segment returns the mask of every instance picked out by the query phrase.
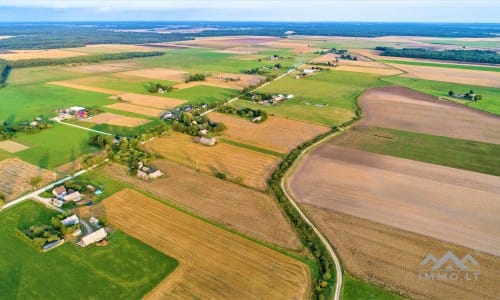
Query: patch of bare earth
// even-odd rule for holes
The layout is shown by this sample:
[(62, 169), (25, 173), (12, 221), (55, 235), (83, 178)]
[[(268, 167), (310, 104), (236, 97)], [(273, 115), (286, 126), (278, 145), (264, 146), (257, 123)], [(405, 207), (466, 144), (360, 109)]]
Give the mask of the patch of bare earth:
[(274, 199), (267, 195), (255, 191), (181, 166), (165, 160), (156, 160), (154, 165), (168, 175), (164, 178), (150, 182), (145, 181), (129, 175), (125, 167), (114, 164), (108, 166), (103, 170), (111, 177), (124, 181), (172, 202), (197, 214), (225, 225), (233, 229), (251, 236), (282, 247), (293, 249), (299, 249), (301, 245), (291, 227), (281, 212)]
[(94, 92), (106, 94), (118, 94), (122, 93), (122, 91), (114, 90), (110, 89), (102, 88), (86, 85), (79, 84), (71, 81), (55, 81), (51, 82), (47, 83), (50, 84), (58, 86), (70, 88), (77, 89)]
[(183, 100), (158, 96), (153, 96), (140, 94), (130, 93), (121, 93), (115, 97), (121, 99), (121, 101), (129, 103), (135, 105), (146, 106), (154, 108), (162, 109), (171, 108), (181, 105), (187, 101)]
[(219, 87), (229, 89), (234, 89), (241, 90), (251, 85), (255, 85), (267, 79), (263, 76), (259, 75), (231, 74), (233, 73), (218, 73), (208, 77), (202, 81), (196, 81), (185, 83), (181, 83), (174, 86), (177, 89), (183, 89), (201, 85), (205, 85)]
[(329, 143), (320, 146), (306, 156), (288, 182), (288, 188), (298, 201), (329, 210), (334, 210), (398, 228), (478, 250), (495, 255), (500, 256), (500, 228), (498, 218), (500, 211), (500, 181), (499, 177), (372, 153), (340, 147)]
[(188, 73), (184, 71), (180, 70), (161, 68), (149, 68), (145, 69), (140, 69), (129, 71), (118, 73), (114, 75), (133, 76), (161, 80), (167, 80), (171, 81), (184, 82)]
[(253, 123), (247, 119), (220, 113), (213, 112), (209, 114), (209, 118), (216, 122), (222, 122), (228, 127), (222, 134), (222, 135), (236, 141), (263, 148), (282, 153), (287, 153), (304, 142), (311, 139), (316, 136), (329, 130), (328, 127), (272, 116), (269, 116), (266, 121), (259, 123)]
[(133, 190), (125, 189), (104, 200), (103, 202), (108, 219), (112, 225), (160, 251), (180, 261), (178, 271), (173, 272), (173, 277), (168, 277), (145, 298), (147, 299), (275, 299), (279, 298), (290, 299), (303, 299), (309, 297), (310, 285), (310, 274), (307, 266), (297, 260), (234, 234), (145, 196)]
[(127, 103), (126, 103), (121, 102), (117, 103), (105, 106), (105, 107), (117, 110), (139, 114), (147, 116), (157, 117), (161, 115), (164, 111), (164, 110), (149, 107), (136, 105)]
[(85, 53), (80, 52), (58, 49), (50, 49), (46, 50), (9, 50), (10, 53), (0, 54), (0, 59), (9, 60), (17, 60), (38, 59), (54, 59), (81, 56), (88, 55)]
[(430, 96), (404, 88), (395, 86), (368, 89), (358, 100), (363, 112), (363, 119), (360, 124), (377, 126), (449, 137), (499, 144), (500, 138), (500, 118), (489, 114), (465, 107), (459, 104), (438, 100)]
[(25, 145), (9, 140), (4, 140), (6, 141), (0, 141), (0, 149), (1, 149), (10, 153), (14, 153), (22, 151), (28, 149), (29, 147)]
[(101, 113), (89, 119), (83, 120), (86, 122), (98, 124), (106, 124), (119, 126), (134, 127), (148, 123), (150, 120), (139, 118), (124, 116), (116, 114), (110, 113)]
[(39, 176), (43, 179), (39, 184), (40, 187), (57, 178), (55, 173), (35, 166), (17, 158), (11, 158), (0, 161), (0, 193), (5, 195), (7, 201), (12, 200), (33, 189), (30, 183), (31, 178)]
[(113, 72), (118, 72), (127, 70), (132, 69), (137, 67), (137, 64), (132, 62), (114, 62), (112, 63), (90, 64), (85, 64), (66, 68), (63, 70), (74, 72), (88, 74), (98, 73)]

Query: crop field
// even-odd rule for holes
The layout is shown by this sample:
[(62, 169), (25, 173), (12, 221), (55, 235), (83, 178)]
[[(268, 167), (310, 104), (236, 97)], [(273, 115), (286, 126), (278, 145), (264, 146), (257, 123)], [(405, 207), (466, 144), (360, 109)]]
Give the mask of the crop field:
[(53, 59), (73, 57), (85, 55), (88, 54), (76, 51), (58, 49), (50, 49), (46, 50), (11, 50), (7, 53), (0, 53), (0, 59), (9, 60), (15, 60), (36, 59)]
[[(500, 89), (492, 88), (481, 86), (462, 85), (458, 84), (434, 81), (393, 76), (392, 76), (382, 79), (385, 81), (412, 89), (418, 91), (432, 95), (436, 97), (461, 103), (464, 105), (495, 114), (500, 115)], [(448, 91), (452, 90), (457, 93), (465, 93), (472, 89), (476, 93), (482, 95), (483, 99), (477, 102), (454, 98), (448, 96)]]
[(22, 144), (9, 140), (3, 140), (5, 141), (0, 141), (0, 150), (3, 150), (10, 153), (14, 153), (28, 149), (29, 147), (26, 146)]
[(121, 99), (121, 101), (136, 105), (145, 106), (161, 109), (172, 108), (183, 104), (187, 101), (180, 99), (170, 98), (158, 96), (145, 95), (141, 94), (129, 93), (122, 93), (115, 96)]
[(117, 103), (110, 105), (104, 106), (107, 108), (122, 111), (140, 114), (147, 116), (156, 117), (158, 117), (165, 111), (160, 109), (149, 107), (131, 104), (121, 102), (123, 103)]
[(170, 299), (203, 298), (233, 299), (242, 298), (275, 298), (300, 299), (308, 297), (310, 289), (310, 275), (307, 266), (292, 258), (181, 212), (160, 202), (147, 197), (135, 191), (126, 189), (113, 195), (103, 201), (108, 219), (114, 226), (160, 251), (179, 260), (179, 272), (174, 273), (172, 278), (167, 278), (145, 298), (152, 299), (166, 298)]
[(166, 177), (152, 182), (148, 182), (129, 175), (128, 170), (124, 167), (113, 163), (103, 169), (104, 173), (113, 178), (126, 182), (156, 195), (186, 209), (230, 228), (281, 247), (292, 249), (300, 249), (301, 245), (291, 227), (281, 212), (274, 199), (269, 196), (247, 188), (221, 180), (165, 160), (157, 160), (152, 163), (168, 175)]
[(77, 73), (88, 74), (104, 73), (113, 72), (118, 72), (125, 71), (131, 69), (138, 68), (138, 64), (132, 61), (122, 61), (118, 62), (112, 62), (92, 64), (84, 64), (65, 68), (64, 70)]
[(237, 96), (240, 93), (236, 90), (226, 89), (218, 87), (202, 85), (192, 87), (179, 90), (175, 90), (168, 93), (168, 96), (173, 98), (186, 100), (188, 103), (192, 104), (213, 103), (231, 99)]
[[(325, 144), (312, 151), (299, 166), (287, 186), (298, 201), (330, 210), (334, 210), (398, 228), (460, 245), (495, 255), (500, 256), (500, 241), (496, 238), (500, 233), (497, 216), (500, 209), (500, 204), (497, 200), (500, 193), (500, 180), (495, 176), (445, 167), (335, 146), (331, 144)], [(338, 176), (327, 176), (330, 174), (338, 174)], [(463, 226), (465, 219), (467, 226)]]
[(150, 47), (138, 45), (126, 44), (95, 44), (93, 45), (86, 45), (85, 47), (69, 48), (76, 50), (74, 51), (82, 52), (90, 54), (116, 53), (125, 52), (143, 52), (158, 51), (158, 48), (154, 47)]
[(180, 42), (175, 42), (175, 44), (196, 46), (199, 47), (213, 48), (220, 49), (224, 49), (238, 47), (245, 47), (262, 44), (263, 43), (278, 40), (280, 39), (275, 37), (257, 36), (236, 36), (234, 37), (217, 37), (197, 38), (193, 40), (184, 41)]
[(106, 124), (119, 126), (134, 127), (142, 125), (147, 123), (151, 120), (132, 117), (125, 116), (111, 113), (102, 113), (94, 116), (90, 119), (86, 119), (85, 122), (96, 124)]
[(162, 80), (166, 80), (176, 82), (184, 82), (187, 76), (188, 76), (188, 72), (181, 70), (170, 69), (164, 68), (149, 68), (145, 69), (140, 69), (123, 72), (115, 74), (118, 76), (128, 76), (141, 77), (151, 79)]
[(36, 165), (42, 168), (53, 168), (68, 162), (74, 160), (83, 155), (98, 150), (92, 146), (88, 145), (88, 141), (92, 133), (80, 129), (58, 124), (55, 124), (53, 128), (42, 131), (36, 134), (18, 134), (13, 140), (29, 147), (30, 148), (16, 153), (14, 155), (26, 161)]
[[(500, 266), (500, 258), (454, 244), (448, 243), (422, 235), (412, 233), (349, 215), (309, 205), (304, 205), (307, 212), (320, 227), (337, 251), (346, 269), (357, 277), (399, 293), (410, 299), (441, 299), (445, 298), (462, 299), (493, 299), (497, 297), (499, 292), (498, 281)], [(460, 259), (470, 253), (479, 263), (479, 279), (473, 281), (457, 280), (433, 281), (419, 279), (419, 272), (423, 270), (419, 263), (430, 253), (436, 257), (440, 257), (450, 250)], [(354, 296), (362, 290), (360, 288), (350, 289), (350, 278), (344, 276), (344, 299), (371, 299), (364, 295), (357, 297), (348, 297), (347, 292), (354, 292)], [(372, 299), (391, 299), (395, 297), (386, 292)], [(474, 266), (469, 266), (470, 270), (474, 270)]]
[(225, 53), (241, 55), (251, 54), (255, 54), (263, 50), (264, 48), (264, 50), (267, 48), (255, 47), (231, 47), (233, 48), (228, 48), (221, 50), (217, 50), (213, 52), (224, 53)]
[(190, 136), (178, 133), (171, 133), (171, 134), (158, 138), (145, 145), (145, 149), (154, 153), (158, 153), (169, 160), (173, 161), (185, 166), (211, 174), (224, 173), (228, 179), (238, 181), (247, 186), (262, 190), (266, 189), (267, 185), (267, 179), (278, 164), (280, 159), (276, 157), (239, 147), (223, 143), (220, 143), (212, 147), (193, 142)]
[(444, 137), (377, 127), (361, 126), (357, 126), (350, 129), (344, 134), (333, 141), (337, 145), (381, 154), (388, 155), (430, 163), (477, 172), (493, 175), (500, 176), (500, 144), (494, 144)]
[[(380, 67), (364, 66), (360, 66), (340, 63), (340, 65), (336, 67), (321, 66), (322, 69), (327, 69), (333, 71), (339, 71), (354, 72), (372, 74), (382, 76), (388, 76), (392, 75), (401, 74), (402, 71), (392, 68), (386, 66)], [(373, 66), (377, 66), (377, 63), (374, 63)], [(367, 63), (372, 63), (371, 61)], [(311, 67), (310, 65), (306, 67)]]
[[(38, 252), (32, 248), (24, 241), (15, 236), (15, 228), (26, 228), (39, 222), (49, 224), (51, 219), (56, 213), (40, 204), (29, 201), (4, 211), (0, 220), (0, 238), (2, 242), (0, 249), (0, 289), (2, 293), (2, 298), (10, 299), (89, 298), (117, 298), (140, 299), (152, 289), (174, 270), (179, 263), (175, 260), (129, 236), (118, 230), (114, 231), (110, 238), (110, 244), (105, 247), (91, 247), (83, 249), (70, 242), (45, 253)], [(79, 288), (75, 291), (75, 283), (85, 283), (93, 288)], [(64, 274), (64, 280), (61, 280), (61, 274)]]
[(265, 76), (255, 75), (235, 74), (231, 73), (218, 73), (212, 75), (208, 77), (203, 81), (196, 81), (187, 83), (183, 83), (175, 85), (174, 88), (179, 89), (183, 89), (196, 86), (203, 85), (213, 86), (222, 88), (229, 89), (241, 90), (251, 85), (255, 85), (262, 81), (265, 81)]
[(273, 48), (282, 49), (289, 49), (291, 52), (296, 53), (311, 53), (319, 50), (319, 48), (316, 48), (313, 43), (311, 43), (308, 41), (294, 40), (284, 39), (281, 39), (277, 40), (263, 43), (260, 45)]
[(356, 105), (356, 98), (361, 94), (364, 89), (385, 84), (374, 75), (341, 71), (322, 71), (313, 76), (305, 78), (299, 79), (289, 76), (259, 89), (260, 92), (270, 93), (293, 94), (294, 98), (276, 106), (264, 106), (241, 100), (234, 102), (238, 107), (250, 107), (266, 110), (270, 115), (274, 114), (278, 116), (322, 125), (331, 126), (337, 125), (352, 119), (355, 115)]
[(388, 64), (401, 64), (419, 66), (437, 67), (442, 68), (464, 69), (467, 70), (485, 71), (492, 72), (500, 72), (500, 67), (496, 67), (488, 65), (478, 65), (461, 63), (437, 62), (405, 60), (381, 59), (378, 61)]
[(403, 64), (389, 64), (392, 66), (405, 71), (407, 73), (399, 76), (405, 77), (430, 80), (474, 85), (500, 88), (500, 74), (497, 72), (493, 72), (473, 70), (449, 68), (445, 68), (429, 66), (423, 66)]
[(359, 103), (365, 116), (362, 124), (442, 136), (498, 144), (500, 140), (500, 117), (471, 109), (455, 103), (437, 100), (430, 96), (401, 87), (392, 86), (367, 90), (360, 98)]
[(34, 85), (8, 86), (0, 90), (0, 96), (2, 103), (2, 107), (8, 107), (8, 109), (0, 109), (0, 120), (9, 122), (30, 121), (36, 117), (41, 115), (50, 116), (56, 116), (55, 110), (77, 105), (90, 107), (95, 106), (106, 105), (114, 103), (115, 101), (108, 99), (106, 95), (98, 93), (72, 89), (58, 86), (43, 84), (32, 84)]
[(223, 136), (239, 142), (266, 149), (282, 153), (287, 153), (304, 142), (316, 136), (329, 130), (328, 127), (322, 126), (271, 116), (263, 123), (253, 123), (246, 119), (236, 116), (232, 116), (220, 113), (213, 112), (208, 115), (210, 119), (216, 122), (222, 122), (228, 127), (222, 134)]
[(55, 173), (45, 170), (21, 160), (17, 158), (11, 158), (0, 161), (0, 194), (6, 195), (6, 200), (12, 200), (26, 192), (32, 190), (33, 188), (30, 183), (30, 179), (39, 175), (42, 179), (40, 186), (42, 186), (55, 179)]
[(67, 80), (84, 76), (78, 73), (68, 71), (62, 66), (40, 66), (42, 67), (20, 68), (16, 68), (12, 69), (8, 78), (8, 88), (17, 87), (21, 85), (26, 85), (39, 84), (51, 81)]

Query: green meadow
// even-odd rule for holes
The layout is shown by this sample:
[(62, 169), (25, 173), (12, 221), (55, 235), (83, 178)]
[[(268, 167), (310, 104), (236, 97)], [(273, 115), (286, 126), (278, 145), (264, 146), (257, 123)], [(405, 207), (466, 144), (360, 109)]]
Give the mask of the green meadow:
[(206, 104), (219, 102), (225, 100), (229, 100), (237, 96), (240, 92), (237, 90), (228, 89), (217, 87), (202, 85), (198, 85), (200, 86), (196, 86), (184, 89), (177, 90), (164, 94), (168, 97), (186, 100), (190, 104), (197, 104), (206, 103)]
[(278, 81), (275, 81), (257, 91), (262, 92), (276, 94), (293, 94), (294, 98), (274, 106), (264, 106), (247, 101), (241, 100), (236, 101), (235, 105), (239, 107), (248, 107), (264, 109), (270, 114), (313, 123), (330, 126), (338, 125), (351, 119), (355, 116), (357, 97), (367, 88), (384, 85), (375, 75), (341, 71), (322, 71), (312, 76), (295, 80), (295, 76), (288, 76)]
[(404, 299), (379, 287), (372, 284), (367, 283), (361, 280), (355, 278), (347, 274), (345, 274), (343, 278), (343, 285), (341, 295), (341, 299), (346, 300), (377, 300), (382, 299), (387, 300), (391, 300)]
[(108, 95), (92, 92), (62, 87), (46, 84), (31, 84), (33, 85), (12, 86), (10, 85), (0, 90), (0, 104), (2, 108), (0, 111), (0, 120), (10, 122), (32, 120), (39, 115), (52, 116), (56, 115), (55, 110), (76, 105), (85, 107), (100, 106), (111, 104), (116, 101), (108, 99)]
[(424, 66), (435, 67), (446, 68), (461, 69), (474, 70), (485, 71), (500, 72), (500, 68), (496, 67), (476, 65), (458, 64), (450, 64), (418, 61), (400, 60), (382, 59), (377, 60), (379, 61), (391, 64), (400, 64), (411, 65)]
[(0, 250), (0, 298), (7, 299), (140, 299), (175, 269), (178, 264), (176, 260), (165, 255), (120, 231), (114, 231), (110, 238), (110, 244), (105, 247), (91, 246), (87, 248), (81, 248), (71, 242), (67, 242), (59, 247), (44, 253), (38, 252), (27, 243), (15, 235), (16, 228), (23, 229), (37, 223), (49, 223), (51, 217), (56, 213), (39, 204), (29, 201), (18, 205), (0, 213), (0, 239), (2, 243)]
[(35, 134), (27, 134), (19, 133), (13, 140), (31, 148), (15, 153), (14, 155), (26, 161), (44, 168), (53, 168), (76, 159), (84, 154), (88, 154), (97, 150), (95, 147), (89, 145), (88, 141), (92, 133), (81, 129), (55, 123), (53, 128), (44, 130)]
[[(409, 78), (392, 76), (381, 79), (384, 81), (402, 86), (441, 98), (461, 103), (468, 106), (495, 114), (500, 115), (500, 89), (480, 86), (466, 85), (436, 81)], [(448, 92), (451, 90), (458, 94), (463, 94), (472, 89), (477, 94), (481, 94), (483, 99), (477, 102), (454, 98), (448, 96)]]
[[(435, 164), (493, 175), (500, 176), (500, 144), (492, 144), (474, 141), (451, 138), (384, 128), (376, 127), (372, 127), (358, 126), (351, 129), (348, 133), (348, 138), (336, 140), (335, 143), (341, 146), (414, 160)], [(378, 136), (391, 137), (389, 138), (381, 138)]]

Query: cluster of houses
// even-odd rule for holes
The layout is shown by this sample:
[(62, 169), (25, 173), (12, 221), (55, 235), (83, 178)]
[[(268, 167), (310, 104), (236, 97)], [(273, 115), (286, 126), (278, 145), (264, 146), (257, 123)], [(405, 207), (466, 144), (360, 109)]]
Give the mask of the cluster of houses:
[(58, 111), (59, 115), (59, 120), (80, 119), (84, 119), (90, 117), (88, 110), (84, 107), (77, 106), (73, 106), (68, 108), (62, 109)]
[(139, 162), (138, 165), (137, 173), (137, 177), (141, 178), (141, 179), (149, 181), (158, 179), (159, 178), (164, 176), (164, 173), (160, 170), (149, 166), (149, 167), (145, 165), (141, 162)]
[[(264, 105), (274, 105), (279, 104), (287, 100), (294, 98), (294, 95), (292, 94), (282, 95), (284, 94), (279, 94), (275, 95), (272, 95), (270, 99), (264, 99), (260, 101), (256, 102), (259, 104)], [(251, 97), (253, 101), (255, 99), (253, 98), (255, 95)]]
[(191, 112), (191, 113), (195, 112), (199, 112), (208, 109), (208, 105), (206, 104), (202, 104), (198, 106), (187, 105), (176, 109), (172, 111), (166, 111), (160, 118), (160, 119), (165, 121), (178, 119), (182, 112)]
[[(101, 227), (94, 231), (90, 232), (86, 235), (82, 237), (76, 244), (82, 247), (86, 247), (99, 242), (103, 241), (108, 235), (107, 231)], [(67, 217), (60, 222), (66, 226), (72, 226), (80, 223), (80, 218), (74, 214), (68, 217)], [(94, 217), (89, 218), (89, 223), (95, 227), (99, 227), (99, 220)], [(78, 229), (71, 234), (75, 237), (80, 236), (82, 233), (81, 229)]]
[[(77, 202), (82, 200), (83, 196), (80, 192), (72, 189), (68, 189), (63, 185), (52, 188), (52, 193), (55, 197), (55, 199), (52, 199), (52, 204), (57, 207), (61, 207), (65, 202)], [(94, 188), (91, 184), (86, 186), (87, 191), (91, 192), (98, 196), (102, 194), (102, 190)]]

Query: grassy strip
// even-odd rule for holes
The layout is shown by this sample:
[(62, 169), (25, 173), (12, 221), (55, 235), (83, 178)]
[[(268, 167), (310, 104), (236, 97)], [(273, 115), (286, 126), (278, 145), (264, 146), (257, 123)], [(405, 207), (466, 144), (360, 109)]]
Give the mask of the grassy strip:
[(349, 138), (338, 140), (339, 145), (377, 153), (435, 164), (493, 175), (500, 176), (500, 145), (486, 143), (418, 133), (375, 127), (355, 127), (349, 133)]
[(434, 67), (449, 68), (459, 69), (476, 70), (483, 71), (500, 72), (500, 68), (498, 67), (481, 66), (477, 65), (455, 64), (434, 63), (432, 62), (409, 61), (405, 60), (395, 60), (379, 59), (379, 61), (386, 63), (411, 65), (424, 66)]
[(283, 158), (287, 155), (267, 149), (258, 147), (244, 143), (238, 142), (230, 139), (224, 138), (223, 137), (222, 142), (232, 145), (251, 150), (278, 157)]
[(391, 293), (379, 287), (363, 281), (353, 277), (347, 274), (344, 274), (343, 281), (344, 285), (342, 290), (341, 299), (346, 300), (356, 300), (360, 299), (369, 300), (373, 300), (384, 299), (389, 300), (404, 299), (399, 296)]

